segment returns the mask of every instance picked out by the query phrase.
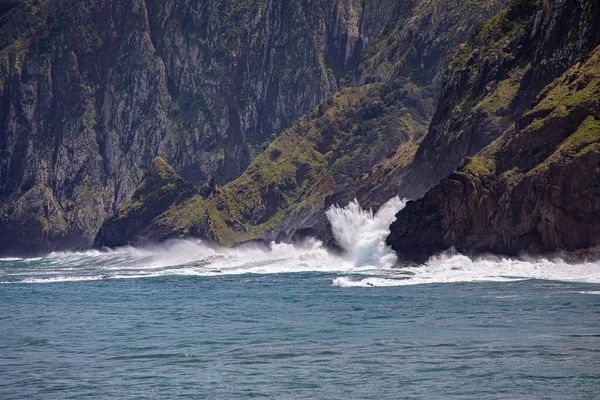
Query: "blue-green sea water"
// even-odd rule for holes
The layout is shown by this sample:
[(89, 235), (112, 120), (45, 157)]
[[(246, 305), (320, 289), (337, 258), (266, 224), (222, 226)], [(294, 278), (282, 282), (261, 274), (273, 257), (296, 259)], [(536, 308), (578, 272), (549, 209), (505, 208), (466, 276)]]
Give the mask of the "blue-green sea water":
[(196, 241), (175, 241), (147, 248), (58, 253), (35, 259), (0, 259), (0, 399), (256, 399), (600, 399), (600, 262), (572, 263), (556, 260), (486, 257), (472, 259), (451, 252), (432, 259), (422, 266), (397, 267), (394, 254), (383, 244), (390, 222), (401, 203), (373, 214), (352, 206), (327, 212), (337, 239), (346, 253), (332, 255), (314, 240), (295, 246), (281, 244), (266, 248), (218, 249)]
[[(595, 399), (600, 391), (600, 285), (531, 279), (484, 282), (458, 282), (389, 286), (355, 286), (333, 285), (343, 275), (348, 282), (361, 282), (372, 275), (323, 272), (299, 272), (266, 274), (163, 275), (130, 279), (103, 279), (0, 284), (0, 399), (35, 398), (44, 399), (87, 398), (323, 399), (469, 398), (511, 399), (516, 398)], [(9, 281), (11, 269), (28, 272), (16, 262), (2, 262), (3, 282)]]

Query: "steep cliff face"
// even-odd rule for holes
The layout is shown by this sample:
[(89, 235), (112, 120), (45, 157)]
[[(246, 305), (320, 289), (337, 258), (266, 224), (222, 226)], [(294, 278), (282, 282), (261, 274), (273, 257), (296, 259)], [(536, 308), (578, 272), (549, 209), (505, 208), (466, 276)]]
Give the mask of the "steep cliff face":
[(600, 23), (600, 10), (596, 1), (581, 1), (555, 0), (547, 2), (535, 0), (512, 1), (510, 6), (498, 14), (487, 23), (477, 28), (470, 40), (464, 43), (447, 70), (438, 107), (428, 132), (416, 154), (405, 184), (421, 194), (461, 165), (465, 157), (474, 155), (507, 130), (532, 104), (541, 90), (592, 50), (598, 42)]
[[(308, 217), (324, 212), (325, 198), (337, 187), (355, 180), (379, 159), (384, 158), (391, 148), (410, 139), (416, 126), (423, 123), (425, 113), (414, 93), (401, 86), (395, 90), (384, 84), (371, 84), (355, 88), (347, 88), (337, 92), (309, 113), (295, 122), (260, 155), (240, 177), (224, 186), (209, 197), (198, 193), (182, 202), (173, 205), (141, 232), (127, 240), (137, 243), (148, 240), (159, 241), (170, 237), (194, 235), (229, 245), (253, 239), (289, 239)], [(402, 121), (393, 120), (398, 112), (410, 106), (410, 116)], [(99, 233), (96, 242), (103, 242), (112, 234), (104, 228), (106, 223)], [(130, 216), (124, 213), (116, 219), (129, 220)], [(382, 118), (382, 110), (386, 110), (389, 114)], [(132, 199), (122, 209), (131, 207)]]
[[(442, 130), (431, 129), (435, 138), (452, 149), (460, 146), (453, 127), (481, 126), (481, 120), (494, 129), (467, 130), (461, 133), (472, 137), (476, 134), (491, 135), (489, 139), (473, 143), (487, 143), (505, 126), (505, 131), (473, 158), (468, 158), (464, 165), (398, 214), (387, 242), (405, 259), (422, 261), (436, 252), (453, 246), (463, 252), (493, 252), (506, 254), (587, 248), (600, 244), (600, 167), (600, 47), (600, 12), (595, 1), (556, 1), (547, 2), (531, 15), (525, 26), (531, 50), (516, 58), (506, 80), (502, 80), (494, 87), (482, 86), (477, 107), (490, 104), (494, 113), (461, 113), (462, 109), (447, 111), (445, 104), (457, 104), (461, 93), (445, 92), (451, 100), (441, 99), (438, 115), (450, 115), (437, 121)], [(456, 73), (451, 70), (449, 76), (451, 85)], [(493, 125), (493, 118), (505, 119)], [(466, 69), (479, 69), (476, 63)]]
[(48, 0), (31, 0), (27, 1), (21, 0), (5, 0), (0, 3), (0, 51), (20, 38), (30, 29), (43, 21), (46, 15), (45, 11), (45, 7)]
[(206, 2), (136, 0), (126, 1), (23, 0), (10, 2), (0, 10), (0, 58), (0, 227), (7, 238), (0, 243), (0, 253), (88, 246), (103, 221), (130, 199), (156, 154), (164, 157), (185, 180), (200, 184), (213, 177), (222, 184), (240, 175), (249, 163), (289, 122), (306, 112), (338, 87), (340, 77), (357, 65), (360, 51), (370, 43), (392, 16), (392, 6), (383, 1), (340, 0), (333, 7), (326, 1), (259, 1), (217, 0)]
[[(477, 21), (484, 21), (503, 5), (503, 1), (483, 2), (439, 1), (420, 2), (396, 3), (389, 11), (390, 22), (384, 25), (371, 45), (362, 51), (359, 66), (342, 80), (342, 84), (350, 86), (335, 93), (285, 131), (249, 167), (242, 176), (222, 187), (219, 194), (210, 199), (196, 196), (173, 206), (137, 235), (123, 241), (162, 240), (169, 237), (194, 235), (228, 244), (249, 240), (289, 240), (298, 235), (315, 234), (327, 241), (330, 234), (324, 212), (330, 204), (352, 199), (357, 181), (368, 182), (371, 172), (378, 174), (394, 163), (408, 164), (434, 113), (440, 82), (449, 54), (456, 45), (469, 37), (471, 30)], [(390, 197), (372, 196), (366, 205), (378, 205)], [(338, 53), (339, 59), (352, 60), (354, 56), (348, 52)], [(365, 13), (365, 18), (382, 18)], [(101, 233), (96, 241), (103, 241)]]

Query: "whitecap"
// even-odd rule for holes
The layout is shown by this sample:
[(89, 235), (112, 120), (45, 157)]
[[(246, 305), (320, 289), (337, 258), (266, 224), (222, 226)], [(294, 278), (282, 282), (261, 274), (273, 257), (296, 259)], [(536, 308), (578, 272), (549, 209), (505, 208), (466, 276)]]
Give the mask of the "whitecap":
[(35, 283), (98, 280), (108, 276), (113, 279), (132, 279), (175, 275), (200, 276), (318, 272), (352, 275), (334, 278), (333, 285), (340, 287), (371, 287), (460, 282), (508, 282), (529, 279), (600, 283), (600, 262), (588, 262), (575, 264), (559, 259), (528, 258), (524, 259), (490, 256), (472, 258), (450, 251), (431, 258), (423, 266), (413, 266), (395, 269), (396, 255), (385, 243), (390, 225), (398, 211), (405, 205), (405, 201), (396, 197), (390, 200), (375, 213), (371, 210), (363, 210), (356, 200), (344, 207), (332, 207), (327, 212), (335, 238), (346, 252), (342, 255), (331, 253), (317, 239), (309, 239), (300, 244), (271, 243), (269, 247), (249, 245), (231, 249), (210, 246), (200, 240), (171, 240), (161, 244), (137, 248), (129, 246), (111, 249), (51, 253), (47, 256), (28, 259), (9, 259), (16, 264), (0, 272), (0, 283), (26, 282)]

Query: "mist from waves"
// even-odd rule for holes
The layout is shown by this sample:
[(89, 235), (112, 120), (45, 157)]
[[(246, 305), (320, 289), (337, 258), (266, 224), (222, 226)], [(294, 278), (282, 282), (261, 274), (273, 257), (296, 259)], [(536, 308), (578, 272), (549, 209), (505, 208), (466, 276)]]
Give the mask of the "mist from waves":
[(319, 240), (310, 238), (298, 244), (271, 243), (269, 247), (250, 244), (234, 248), (223, 248), (206, 244), (200, 240), (178, 239), (147, 247), (136, 248), (130, 246), (112, 249), (52, 253), (45, 257), (24, 259), (16, 258), (0, 259), (0, 283), (23, 282), (31, 283), (75, 281), (126, 278), (140, 278), (175, 275), (207, 276), (220, 274), (263, 274), (309, 272), (377, 273), (381, 270), (391, 268), (396, 261), (396, 256), (385, 244), (385, 238), (389, 233), (389, 226), (405, 202), (393, 197), (377, 213), (363, 210), (356, 200), (345, 207), (331, 207), (327, 212), (336, 238), (345, 252), (340, 255), (328, 251)]
[(555, 281), (590, 283), (600, 283), (600, 261), (593, 261), (577, 263), (568, 262), (560, 258), (553, 259), (534, 257), (515, 258), (487, 255), (472, 258), (450, 250), (439, 255), (432, 257), (423, 265), (394, 269), (390, 271), (383, 271), (378, 276), (362, 277), (343, 276), (333, 279), (333, 286), (344, 287), (397, 286), (421, 284), (471, 282), (506, 282), (533, 279)]
[(375, 213), (371, 210), (363, 210), (357, 200), (352, 201), (345, 207), (331, 206), (326, 215), (332, 226), (332, 232), (337, 242), (344, 250), (347, 257), (357, 266), (376, 266), (382, 268), (390, 267), (396, 263), (397, 258), (393, 250), (386, 245), (385, 241), (390, 232), (389, 227), (394, 220), (396, 213), (405, 207), (407, 201), (395, 196), (386, 203)]
[(430, 259), (424, 266), (396, 267), (397, 256), (385, 243), (390, 224), (394, 221), (396, 213), (406, 205), (405, 201), (395, 196), (376, 212), (362, 209), (356, 200), (343, 207), (333, 206), (326, 212), (335, 238), (344, 251), (341, 255), (330, 252), (318, 240), (310, 238), (299, 244), (272, 243), (268, 246), (246, 245), (235, 248), (223, 248), (206, 244), (199, 240), (173, 240), (144, 248), (126, 247), (111, 249), (52, 253), (44, 257), (23, 259), (19, 258), (0, 259), (0, 283), (34, 283), (144, 278), (167, 276), (198, 276), (316, 272), (333, 274), (332, 285), (340, 287), (371, 287), (453, 282), (509, 281), (528, 279), (538, 279), (600, 283), (600, 262), (569, 263), (561, 259), (522, 258), (518, 259), (490, 256), (471, 258), (450, 251)]

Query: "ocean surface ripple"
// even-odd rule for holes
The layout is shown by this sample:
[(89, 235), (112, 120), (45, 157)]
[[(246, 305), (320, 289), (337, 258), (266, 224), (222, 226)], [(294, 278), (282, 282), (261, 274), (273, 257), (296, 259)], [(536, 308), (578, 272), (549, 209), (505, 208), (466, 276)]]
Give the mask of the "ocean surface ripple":
[(473, 259), (450, 252), (431, 259), (425, 266), (396, 268), (395, 254), (383, 244), (389, 225), (404, 202), (396, 197), (375, 213), (354, 203), (327, 211), (335, 236), (346, 251), (343, 255), (330, 254), (316, 239), (298, 245), (272, 244), (270, 249), (246, 246), (234, 249), (222, 249), (191, 240), (179, 240), (145, 248), (128, 248), (58, 253), (34, 259), (0, 259), (0, 398), (75, 398), (186, 398), (227, 399), (274, 398), (341, 399), (453, 398), (592, 399), (600, 392), (600, 263), (569, 263), (559, 259), (513, 259), (489, 256)]

